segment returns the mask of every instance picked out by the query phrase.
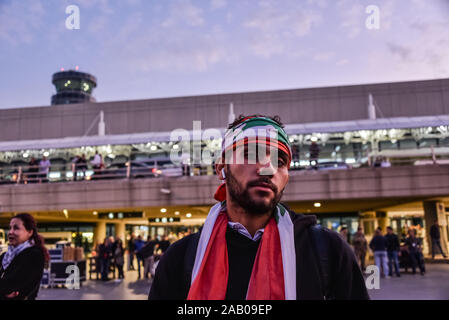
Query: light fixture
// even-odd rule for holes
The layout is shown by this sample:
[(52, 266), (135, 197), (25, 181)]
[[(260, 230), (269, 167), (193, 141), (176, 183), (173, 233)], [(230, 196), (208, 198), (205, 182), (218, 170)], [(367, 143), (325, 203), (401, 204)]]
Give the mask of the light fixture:
[(174, 150), (178, 150), (179, 148), (179, 146), (178, 145), (174, 145), (173, 148)]
[(46, 157), (50, 156), (49, 155), (49, 152), (47, 151), (46, 151), (42, 154)]
[(310, 140), (313, 142), (317, 142), (318, 140), (318, 138), (314, 136), (313, 137), (312, 136)]
[(317, 202), (315, 202), (314, 205), (314, 207), (318, 208), (321, 207), (321, 203)]
[(28, 158), (29, 156), (29, 154), (25, 152), (23, 155), (23, 158)]
[(168, 194), (172, 193), (171, 192), (171, 190), (166, 188), (162, 188), (160, 189), (161, 193)]
[(157, 150), (157, 146), (153, 145), (150, 147), (151, 152), (152, 151), (156, 151)]
[(114, 215), (111, 211), (108, 215), (109, 220), (110, 219), (113, 219), (114, 217)]
[(96, 215), (94, 216), (98, 215), (98, 212), (97, 211), (93, 211), (93, 215)]
[(166, 213), (167, 211), (167, 209), (165, 208), (161, 208), (160, 211), (162, 213)]
[(63, 211), (64, 216), (67, 218), (68, 218), (68, 211), (69, 210), (65, 209)]
[(169, 219), (169, 222), (173, 222), (174, 220), (171, 216)]
[(192, 216), (192, 214), (191, 213), (187, 213), (186, 216), (187, 218), (191, 218)]
[(167, 218), (165, 217), (164, 216), (161, 220), (162, 223), (167, 223)]
[(155, 220), (156, 223), (160, 222), (160, 220), (161, 219), (157, 218)]
[(174, 213), (175, 215), (179, 215), (181, 213), (179, 211), (175, 211)]

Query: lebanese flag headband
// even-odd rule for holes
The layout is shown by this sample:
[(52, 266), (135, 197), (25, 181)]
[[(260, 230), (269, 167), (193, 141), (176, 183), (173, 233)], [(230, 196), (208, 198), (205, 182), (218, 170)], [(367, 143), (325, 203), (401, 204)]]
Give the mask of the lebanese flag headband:
[[(229, 150), (236, 150), (237, 147), (253, 143), (262, 143), (277, 148), (287, 154), (288, 158), (288, 166), (289, 168), (292, 158), (291, 146), (287, 135), (281, 126), (273, 120), (265, 117), (252, 117), (243, 118), (243, 121), (234, 127), (227, 130), (222, 145), (222, 157), (225, 158), (225, 153)], [(214, 198), (219, 202), (226, 200), (226, 184), (224, 183), (220, 185), (215, 193)]]
[(243, 121), (234, 127), (227, 130), (222, 145), (222, 156), (230, 149), (234, 149), (239, 146), (251, 143), (264, 143), (264, 144), (276, 147), (287, 154), (289, 159), (289, 164), (290, 164), (292, 157), (290, 142), (287, 135), (281, 126), (273, 120), (265, 117), (253, 117), (244, 118)]

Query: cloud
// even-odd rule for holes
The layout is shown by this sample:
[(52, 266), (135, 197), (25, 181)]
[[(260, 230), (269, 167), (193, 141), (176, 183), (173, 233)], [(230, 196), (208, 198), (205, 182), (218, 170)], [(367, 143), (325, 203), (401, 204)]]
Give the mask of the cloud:
[(298, 2), (285, 0), (281, 3), (276, 1), (265, 0), (259, 2), (259, 7), (241, 24), (247, 31), (250, 39), (252, 50), (255, 55), (261, 56), (267, 58), (277, 54), (290, 54), (289, 51), (295, 53), (297, 50), (288, 51), (294, 43), (293, 48), (297, 44), (299, 39), (309, 35), (314, 27), (318, 26), (322, 21), (322, 16), (318, 13), (309, 9), (305, 9)]
[(212, 0), (211, 3), (211, 7), (213, 10), (218, 9), (219, 9), (223, 8), (227, 6), (227, 0)]
[(345, 65), (349, 64), (349, 60), (347, 59), (342, 59), (336, 62), (336, 66), (345, 66)]
[(41, 2), (36, 0), (37, 1), (12, 1), (7, 4), (0, 5), (0, 40), (7, 41), (10, 45), (29, 44), (35, 40), (34, 34), (37, 30), (41, 29), (44, 23), (45, 11)]
[(340, 20), (341, 20), (340, 27), (344, 32), (349, 39), (357, 37), (365, 26), (365, 21), (367, 16), (365, 14), (365, 7), (360, 4), (353, 4), (353, 1), (349, 2), (346, 0), (342, 0), (337, 3), (337, 7), (339, 8)]
[(331, 60), (335, 55), (335, 53), (333, 52), (322, 52), (315, 54), (313, 57), (314, 60), (320, 62), (327, 62)]
[(164, 27), (172, 27), (177, 25), (200, 26), (204, 24), (204, 19), (202, 15), (203, 11), (202, 9), (192, 4), (190, 0), (178, 0), (170, 6), (170, 12), (168, 17), (161, 25)]

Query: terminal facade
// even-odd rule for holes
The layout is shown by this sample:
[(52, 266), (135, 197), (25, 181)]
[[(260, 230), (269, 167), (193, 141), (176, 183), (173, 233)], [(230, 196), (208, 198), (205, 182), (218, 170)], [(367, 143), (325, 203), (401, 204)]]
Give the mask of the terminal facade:
[[(290, 181), (282, 200), (298, 213), (315, 214), (322, 225), (338, 231), (344, 225), (353, 233), (360, 224), (369, 238), (379, 226), (384, 230), (389, 224), (400, 235), (408, 228), (415, 228), (424, 240), (425, 251), (429, 250), (429, 230), (434, 220), (439, 220), (443, 246), (447, 252), (449, 212), (449, 79), (436, 80), (240, 93), (127, 101), (93, 102), (0, 110), (0, 228), (6, 229), (11, 216), (19, 212), (30, 212), (36, 217), (43, 234), (67, 233), (90, 246), (109, 235), (125, 238), (131, 234), (153, 236), (188, 230), (195, 231), (203, 222), (213, 201), (213, 194), (219, 182), (213, 171), (213, 163), (192, 163), (190, 154), (184, 157), (184, 146), (170, 136), (174, 129), (184, 129), (192, 138), (191, 146), (199, 142), (202, 151), (207, 150), (218, 155), (221, 145), (221, 139), (195, 142), (194, 121), (200, 121), (201, 130), (214, 128), (223, 133), (228, 123), (235, 115), (262, 114), (280, 116), (293, 145), (293, 159), (290, 172)], [(46, 179), (33, 179), (29, 164), (32, 157), (38, 161), (44, 156), (52, 162)], [(97, 152), (103, 156), (106, 168), (101, 173), (93, 169), (90, 162)], [(72, 160), (83, 153), (89, 166), (84, 170), (77, 170)], [(169, 156), (179, 150), (183, 162), (174, 164)]]

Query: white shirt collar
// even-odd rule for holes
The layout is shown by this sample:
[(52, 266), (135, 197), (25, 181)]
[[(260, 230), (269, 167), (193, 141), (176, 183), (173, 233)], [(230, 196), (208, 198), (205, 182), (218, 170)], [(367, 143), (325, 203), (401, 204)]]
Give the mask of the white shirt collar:
[(262, 236), (264, 231), (264, 228), (258, 229), (253, 237), (244, 226), (240, 223), (236, 222), (228, 221), (228, 225), (233, 229), (237, 231), (241, 234), (254, 241), (258, 241)]

